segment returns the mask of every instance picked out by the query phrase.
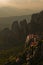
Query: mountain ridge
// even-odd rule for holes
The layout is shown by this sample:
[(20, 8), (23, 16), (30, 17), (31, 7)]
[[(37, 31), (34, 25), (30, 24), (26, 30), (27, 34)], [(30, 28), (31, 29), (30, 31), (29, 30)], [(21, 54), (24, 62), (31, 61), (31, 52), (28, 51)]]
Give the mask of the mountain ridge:
[(11, 26), (14, 21), (18, 21), (19, 22), (24, 19), (27, 19), (27, 22), (30, 22), (31, 18), (31, 15), (24, 15), (22, 16), (17, 16), (5, 17), (0, 17), (0, 30), (2, 30), (7, 27), (10, 28), (11, 28)]

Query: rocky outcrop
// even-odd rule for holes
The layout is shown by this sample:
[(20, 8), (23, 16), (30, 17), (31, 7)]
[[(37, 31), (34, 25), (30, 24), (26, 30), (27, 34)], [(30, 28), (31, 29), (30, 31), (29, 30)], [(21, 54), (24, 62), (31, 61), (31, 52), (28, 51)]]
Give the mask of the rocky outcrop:
[(24, 21), (20, 21), (20, 25), (21, 31), (21, 37), (24, 42), (28, 33), (28, 28), (26, 19), (22, 20)]
[(31, 29), (32, 33), (42, 33), (43, 31), (43, 11), (39, 12), (41, 13), (34, 14), (32, 15), (31, 22)]
[[(2, 40), (5, 40), (0, 42), (3, 43), (7, 44), (5, 43), (9, 44), (11, 47), (13, 44), (13, 47), (16, 43), (16, 45), (22, 43), (24, 44), (26, 37), (29, 33), (34, 33), (41, 34), (42, 33), (43, 35), (43, 11), (39, 12), (41, 13), (37, 13), (32, 15), (30, 23), (27, 24), (27, 23), (26, 19), (25, 19), (21, 21), (20, 20), (20, 24), (18, 24), (18, 21), (14, 21), (12, 25), (11, 30), (10, 30), (7, 28), (6, 28), (2, 31), (0, 33), (0, 40), (4, 39)], [(43, 38), (42, 35), (41, 37)], [(10, 45), (10, 44), (11, 44), (12, 45)]]

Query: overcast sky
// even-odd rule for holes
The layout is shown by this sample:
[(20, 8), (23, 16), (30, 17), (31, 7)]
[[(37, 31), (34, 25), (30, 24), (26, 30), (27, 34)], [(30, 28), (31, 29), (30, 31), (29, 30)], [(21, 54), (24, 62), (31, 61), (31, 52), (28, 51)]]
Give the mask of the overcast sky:
[(0, 0), (0, 8), (7, 7), (14, 8), (21, 9), (24, 10), (22, 9), (33, 10), (43, 10), (43, 0)]

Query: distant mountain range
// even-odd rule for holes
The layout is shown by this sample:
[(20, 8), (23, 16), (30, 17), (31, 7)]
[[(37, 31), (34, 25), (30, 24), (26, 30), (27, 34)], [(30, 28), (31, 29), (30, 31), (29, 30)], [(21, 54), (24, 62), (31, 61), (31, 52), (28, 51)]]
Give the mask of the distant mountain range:
[(23, 20), (24, 19), (28, 20), (27, 21), (27, 23), (29, 23), (31, 19), (31, 15), (24, 15), (22, 16), (17, 16), (5, 17), (0, 17), (0, 30), (3, 30), (5, 28), (10, 28), (11, 30), (11, 26), (14, 21), (18, 21), (19, 22)]
[(26, 9), (19, 9), (15, 7), (1, 7), (0, 10), (0, 17), (4, 17), (13, 16), (18, 16), (25, 15), (29, 15), (36, 12), (40, 12), (38, 10)]

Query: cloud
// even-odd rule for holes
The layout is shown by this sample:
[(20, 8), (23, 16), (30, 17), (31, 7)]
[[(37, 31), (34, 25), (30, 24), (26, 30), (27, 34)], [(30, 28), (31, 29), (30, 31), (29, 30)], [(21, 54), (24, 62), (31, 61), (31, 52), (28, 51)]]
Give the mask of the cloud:
[(41, 0), (30, 0), (33, 2), (39, 2)]
[[(11, 16), (12, 15), (13, 16), (14, 15), (28, 14), (28, 13), (31, 13), (37, 11), (43, 10), (43, 0), (0, 0), (0, 7), (2, 7), (0, 8), (0, 13), (1, 15), (0, 16), (5, 16), (8, 15)], [(9, 7), (8, 9), (7, 7)], [(5, 8), (4, 8), (5, 7)], [(2, 9), (1, 8), (2, 8)], [(3, 8), (4, 8), (4, 9)], [(12, 9), (13, 8), (13, 9)], [(3, 9), (3, 10), (2, 9)]]
[[(43, 9), (43, 0), (6, 0), (7, 2), (6, 3), (2, 3), (2, 5), (0, 2), (1, 6), (6, 6), (15, 7), (21, 9)], [(4, 1), (5, 0), (3, 0), (3, 1)]]
[(8, 5), (9, 0), (0, 0), (0, 7), (3, 7)]
[(39, 9), (43, 8), (43, 0), (9, 0), (10, 7), (11, 6), (15, 6), (16, 8), (25, 9), (34, 9), (41, 8)]

